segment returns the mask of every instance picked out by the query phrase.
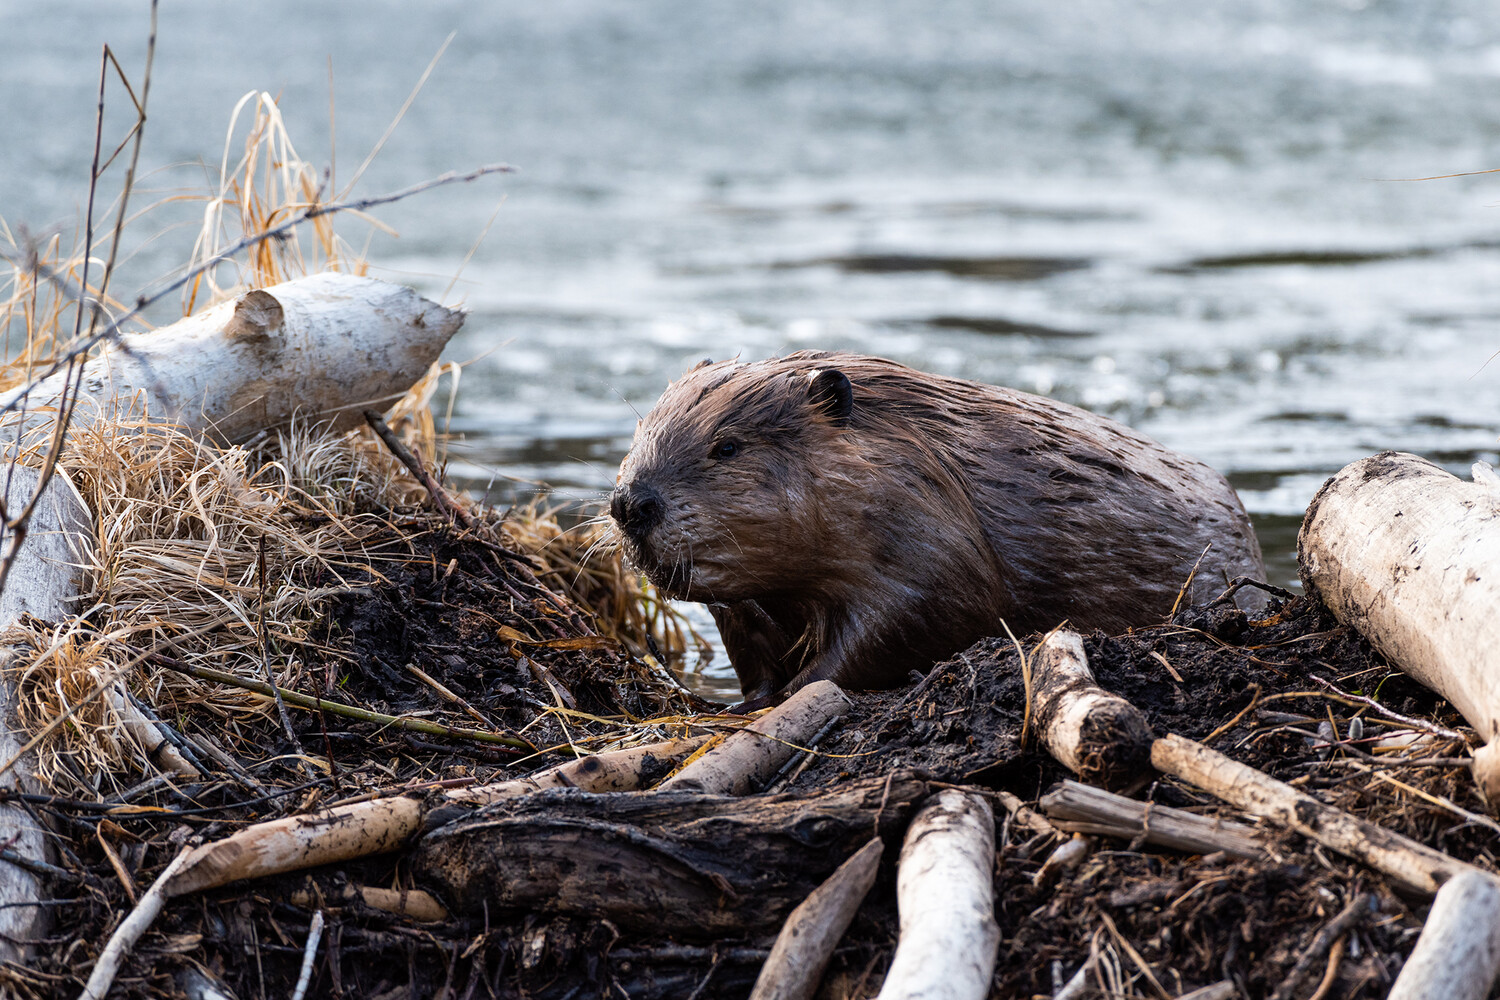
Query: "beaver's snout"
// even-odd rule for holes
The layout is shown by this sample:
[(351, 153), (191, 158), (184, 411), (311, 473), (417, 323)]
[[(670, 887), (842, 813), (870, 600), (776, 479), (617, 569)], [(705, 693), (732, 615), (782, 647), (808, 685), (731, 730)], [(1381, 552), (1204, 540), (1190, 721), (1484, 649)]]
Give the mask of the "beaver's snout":
[(649, 485), (639, 484), (621, 484), (612, 492), (610, 510), (613, 518), (627, 537), (638, 544), (642, 543), (651, 530), (663, 521), (666, 509), (665, 502), (660, 493)]

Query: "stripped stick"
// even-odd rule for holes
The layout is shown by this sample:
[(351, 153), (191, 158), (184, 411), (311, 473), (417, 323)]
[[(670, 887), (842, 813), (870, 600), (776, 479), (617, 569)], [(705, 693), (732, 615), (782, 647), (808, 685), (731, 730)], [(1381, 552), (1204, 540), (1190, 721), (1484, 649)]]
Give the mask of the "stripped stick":
[(124, 921), (116, 928), (96, 962), (79, 1000), (103, 1000), (124, 960), (136, 942), (160, 914), (170, 894), (168, 886), (189, 857), (191, 851), (185, 847), (158, 877)]
[(782, 704), (748, 726), (728, 737), (723, 743), (687, 766), (660, 786), (661, 791), (683, 790), (713, 794), (743, 795), (761, 788), (776, 775), (782, 765), (816, 735), (830, 720), (844, 715), (852, 704), (835, 682), (824, 680), (807, 685)]
[(982, 1000), (988, 993), (1001, 935), (994, 916), (993, 882), (994, 854), (994, 823), (990, 807), (984, 796), (949, 788), (935, 795), (911, 822), (900, 857), (897, 884), (900, 935), (893, 960), (877, 1000)]
[(878, 836), (849, 858), (790, 914), (759, 974), (749, 1000), (812, 1000), (835, 947), (847, 929), (876, 878), (884, 846)]
[(1446, 884), (1438, 893), (1416, 945), (1389, 994), (1389, 1000), (1482, 1000), (1489, 995), (1500, 968), (1500, 885), (1494, 877), (1479, 873), (1462, 873)]

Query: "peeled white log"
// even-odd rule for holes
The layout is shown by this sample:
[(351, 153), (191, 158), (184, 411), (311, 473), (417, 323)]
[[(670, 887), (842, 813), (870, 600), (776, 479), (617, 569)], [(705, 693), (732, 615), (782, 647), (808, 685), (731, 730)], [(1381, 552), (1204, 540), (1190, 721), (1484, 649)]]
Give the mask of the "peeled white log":
[(1474, 775), (1489, 802), (1500, 803), (1500, 587), (1500, 495), (1486, 483), (1465, 482), (1415, 455), (1386, 452), (1350, 464), (1327, 482), (1311, 502), (1298, 537), (1300, 573), (1307, 591), (1324, 601), (1339, 620), (1359, 630), (1391, 663), (1450, 700), (1488, 744), (1474, 753)]
[(1482, 1000), (1489, 995), (1500, 969), (1500, 882), (1486, 874), (1475, 872), (1458, 875), (1439, 890), (1417, 943), (1388, 996), (1388, 1000)]
[(633, 791), (647, 786), (650, 770), (680, 761), (707, 741), (708, 735), (676, 739), (581, 757), (529, 776), (492, 784), (452, 790), (444, 794), (451, 802), (478, 806), (506, 797), (552, 788), (573, 787), (589, 792)]
[[(403, 285), (327, 271), (249, 293), (152, 332), (127, 335), (85, 365), (77, 420), (113, 420), (140, 409), (138, 396), (143, 395), (151, 416), (229, 441), (243, 440), (263, 429), (284, 424), (295, 415), (342, 429), (361, 421), (360, 410), (400, 397), (425, 373), (462, 322), (462, 313), (429, 301)], [(55, 416), (67, 373), (59, 372), (30, 389), (6, 394), (7, 403), (27, 392), (23, 428), (48, 428)]]
[(1000, 936), (994, 915), (993, 870), (995, 862), (993, 814), (984, 797), (952, 788), (932, 797), (910, 823), (899, 861), (897, 887), (900, 934), (892, 963), (877, 1000), (982, 1000), (989, 992)]
[[(0, 629), (11, 626), (25, 613), (44, 620), (56, 620), (73, 613), (80, 588), (78, 577), (84, 553), (92, 542), (91, 515), (69, 478), (60, 470), (50, 481), (32, 515), (27, 532), (0, 598)], [(38, 906), (43, 886), (35, 874), (0, 860), (0, 959), (24, 963), (24, 947), (15, 943), (45, 938), (47, 911)], [(17, 719), (16, 690), (12, 680), (0, 678), (0, 763), (17, 761), (0, 779), (0, 784), (26, 792), (39, 792), (29, 754), (15, 759), (28, 739)], [(20, 855), (40, 861), (48, 861), (47, 836), (20, 804), (0, 803), (0, 841)], [(40, 480), (38, 471), (20, 466), (7, 468), (0, 464), (0, 487), (5, 490), (5, 509), (12, 518), (24, 508)], [(7, 665), (13, 654), (8, 649), (0, 652), (0, 665)], [(17, 541), (8, 531), (4, 538), (4, 553)]]
[(883, 841), (877, 836), (842, 864), (789, 915), (757, 979), (749, 1000), (810, 1000), (814, 997), (833, 952), (875, 881), (884, 847)]
[(1059, 762), (1088, 782), (1116, 789), (1129, 789), (1142, 783), (1150, 773), (1151, 728), (1140, 711), (1126, 700), (1099, 687), (1088, 664), (1081, 637), (1075, 632), (1060, 629), (1049, 635), (1030, 659), (1035, 725), (1042, 742)]
[(793, 755), (798, 752), (831, 720), (845, 714), (852, 704), (835, 682), (824, 680), (804, 686), (781, 705), (731, 736), (658, 786), (661, 791), (682, 790), (713, 794), (743, 795), (763, 787)]

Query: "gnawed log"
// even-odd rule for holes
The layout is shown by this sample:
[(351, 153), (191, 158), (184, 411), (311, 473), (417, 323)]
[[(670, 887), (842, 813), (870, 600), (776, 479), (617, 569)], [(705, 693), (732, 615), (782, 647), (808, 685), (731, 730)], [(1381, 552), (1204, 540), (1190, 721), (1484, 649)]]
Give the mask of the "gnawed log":
[(1042, 742), (1056, 759), (1088, 783), (1121, 790), (1139, 786), (1150, 772), (1150, 748), (1153, 736), (1142, 712), (1127, 701), (1098, 687), (1090, 669), (1079, 634), (1062, 629), (1050, 634), (1030, 659), (1035, 724)]
[(1385, 452), (1350, 464), (1327, 482), (1309, 505), (1298, 539), (1300, 574), (1308, 593), (1322, 600), (1339, 620), (1357, 629), (1394, 665), (1447, 698), (1476, 729), (1487, 745), (1474, 753), (1473, 773), (1490, 803), (1500, 803), (1500, 613), (1500, 494), (1483, 483), (1465, 482), (1413, 454)]
[[(172, 421), (222, 440), (238, 441), (299, 415), (309, 423), (329, 423), (339, 429), (359, 423), (361, 409), (395, 400), (424, 375), (463, 320), (462, 313), (431, 302), (403, 285), (328, 271), (254, 291), (152, 332), (127, 335), (84, 365), (76, 420), (112, 422), (141, 411), (141, 396), (152, 419)], [(9, 393), (1, 401), (9, 403), (25, 396), (24, 412), (3, 420), (9, 434), (17, 427), (47, 429), (56, 417), (67, 375), (61, 371), (34, 386)]]
[(660, 791), (689, 791), (717, 794), (743, 795), (763, 787), (793, 755), (804, 747), (829, 721), (846, 713), (852, 703), (835, 683), (824, 679), (803, 687), (782, 704), (739, 731), (662, 783)]
[(995, 862), (993, 814), (983, 796), (950, 788), (931, 798), (913, 820), (906, 835), (899, 862), (897, 888), (900, 934), (897, 947), (878, 1000), (981, 1000), (988, 995), (1001, 933), (994, 917), (993, 872)]
[(1489, 996), (1500, 968), (1500, 885), (1493, 876), (1474, 871), (1456, 876), (1438, 891), (1421, 935), (1389, 994), (1389, 1000), (1481, 1000)]
[(216, 887), (238, 880), (288, 872), (396, 850), (404, 846), (435, 813), (440, 823), (469, 812), (462, 807), (529, 793), (539, 788), (576, 787), (586, 791), (628, 789), (633, 781), (640, 782), (667, 772), (675, 761), (689, 754), (703, 740), (692, 737), (620, 750), (573, 760), (530, 777), (446, 792), (435, 806), (416, 798), (397, 796), (350, 804), (309, 815), (297, 815), (255, 824), (225, 838), (197, 846), (167, 889), (170, 896)]
[(1316, 799), (1249, 766), (1240, 763), (1188, 739), (1171, 734), (1154, 742), (1151, 761), (1159, 771), (1182, 779), (1251, 814), (1265, 818), (1379, 870), (1414, 892), (1432, 896), (1448, 881), (1463, 873), (1483, 872), (1477, 868)]
[(876, 878), (884, 848), (884, 842), (877, 838), (867, 843), (796, 907), (786, 921), (759, 975), (749, 1000), (812, 1000), (834, 951)]
[(1255, 860), (1264, 856), (1264, 838), (1257, 828), (1241, 823), (1207, 817), (1162, 805), (1141, 802), (1072, 781), (1064, 781), (1041, 798), (1040, 805), (1048, 820), (1058, 828), (1069, 832), (1112, 836), (1127, 840), (1142, 838), (1145, 842), (1198, 854), (1207, 854), (1219, 851), (1238, 857)]
[(578, 914), (611, 921), (618, 926), (699, 940), (763, 932), (778, 927), (788, 912), (875, 833), (894, 839), (926, 790), (925, 784), (906, 773), (816, 792), (746, 798), (679, 792), (580, 794), (571, 790), (551, 790), (499, 802), (426, 835), (412, 856), (418, 880), (458, 913), (516, 911)]

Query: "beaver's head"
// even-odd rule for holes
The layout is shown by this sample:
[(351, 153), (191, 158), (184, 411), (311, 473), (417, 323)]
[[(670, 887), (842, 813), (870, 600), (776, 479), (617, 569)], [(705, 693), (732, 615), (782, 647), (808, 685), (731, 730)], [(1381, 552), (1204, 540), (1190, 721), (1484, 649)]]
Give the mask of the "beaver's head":
[(854, 403), (850, 380), (836, 368), (774, 359), (750, 364), (703, 362), (673, 384), (639, 425), (611, 497), (610, 511), (629, 556), (667, 596), (707, 602), (729, 602), (802, 587), (827, 573), (831, 553), (826, 496), (849, 485), (841, 471), (853, 448), (844, 439)]

